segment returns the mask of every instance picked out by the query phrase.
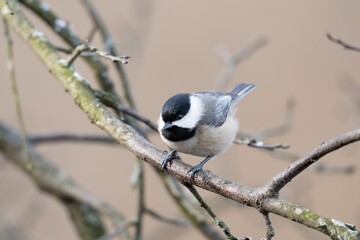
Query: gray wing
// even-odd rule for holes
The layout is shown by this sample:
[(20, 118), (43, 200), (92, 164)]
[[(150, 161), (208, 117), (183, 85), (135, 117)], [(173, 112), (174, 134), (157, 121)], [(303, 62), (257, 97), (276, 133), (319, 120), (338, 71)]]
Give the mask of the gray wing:
[(201, 120), (198, 122), (201, 124), (205, 124), (211, 126), (218, 127), (222, 125), (225, 121), (231, 108), (231, 104), (233, 97), (229, 94), (217, 92), (197, 92), (199, 93), (194, 93), (194, 95), (202, 99), (202, 100), (204, 104), (204, 113)]
[(216, 127), (222, 126), (226, 119), (228, 115), (232, 113), (235, 106), (238, 102), (242, 98), (255, 88), (255, 84), (240, 83), (235, 86), (229, 93), (213, 92), (198, 92), (193, 94), (202, 99), (205, 106), (204, 114), (199, 122), (200, 124), (204, 124)]
[(232, 104), (235, 104), (250, 92), (257, 86), (255, 84), (241, 83), (234, 86), (234, 87), (230, 92), (229, 94), (233, 96)]

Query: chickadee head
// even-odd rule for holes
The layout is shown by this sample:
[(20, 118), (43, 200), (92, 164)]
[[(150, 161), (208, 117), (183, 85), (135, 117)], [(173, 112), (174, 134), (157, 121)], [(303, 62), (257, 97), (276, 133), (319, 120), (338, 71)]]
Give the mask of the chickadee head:
[(196, 131), (196, 126), (201, 118), (203, 114), (203, 108), (201, 100), (197, 97), (190, 94), (186, 94), (178, 94), (170, 98), (164, 103), (160, 116), (158, 123), (159, 131), (162, 135), (166, 139), (174, 142), (186, 140), (194, 136)]

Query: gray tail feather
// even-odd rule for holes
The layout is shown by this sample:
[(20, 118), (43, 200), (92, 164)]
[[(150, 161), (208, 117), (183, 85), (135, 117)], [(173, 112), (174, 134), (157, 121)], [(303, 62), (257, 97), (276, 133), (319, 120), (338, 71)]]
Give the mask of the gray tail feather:
[(230, 92), (230, 94), (238, 96), (233, 99), (237, 102), (241, 99), (247, 94), (253, 90), (256, 86), (255, 84), (239, 83), (241, 84), (237, 84)]

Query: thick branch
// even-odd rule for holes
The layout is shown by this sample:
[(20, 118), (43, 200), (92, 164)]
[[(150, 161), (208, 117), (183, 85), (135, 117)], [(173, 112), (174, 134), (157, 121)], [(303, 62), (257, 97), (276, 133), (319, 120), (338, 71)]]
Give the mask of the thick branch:
[[(121, 214), (116, 210), (105, 202), (80, 187), (68, 175), (37, 152), (29, 141), (27, 144), (27, 149), (25, 149), (21, 139), (20, 134), (8, 128), (0, 122), (0, 151), (10, 160), (25, 172), (37, 185), (41, 189), (48, 193), (57, 197), (67, 205), (73, 217), (77, 220), (76, 224), (81, 227), (81, 231), (85, 231), (85, 227), (88, 222), (87, 218), (86, 211), (94, 217), (99, 212), (110, 216), (116, 225), (122, 225), (124, 220)], [(92, 226), (93, 230), (104, 228), (97, 224)], [(100, 236), (105, 233), (100, 231)], [(94, 223), (98, 221), (96, 217)]]
[[(59, 36), (70, 46), (74, 48), (85, 43), (74, 31), (72, 26), (60, 17), (53, 12), (49, 5), (41, 1), (37, 0), (20, 0), (21, 3), (35, 13), (39, 17)], [(83, 59), (90, 67), (94, 72), (101, 87), (103, 89), (108, 92), (114, 94), (116, 97), (116, 91), (114, 87), (113, 82), (110, 77), (107, 67), (98, 56), (94, 55), (90, 55)]]

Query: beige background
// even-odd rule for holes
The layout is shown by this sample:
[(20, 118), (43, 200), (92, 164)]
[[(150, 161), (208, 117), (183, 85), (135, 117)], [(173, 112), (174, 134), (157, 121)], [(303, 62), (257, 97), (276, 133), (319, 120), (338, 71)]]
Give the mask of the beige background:
[[(172, 93), (213, 89), (223, 65), (216, 49), (224, 45), (231, 53), (262, 35), (268, 38), (268, 44), (239, 66), (229, 86), (239, 82), (255, 82), (258, 88), (239, 104), (238, 116), (243, 130), (247, 132), (255, 132), (280, 124), (283, 120), (286, 101), (291, 97), (297, 101), (291, 132), (268, 141), (275, 143), (281, 142), (291, 145), (289, 151), (303, 155), (325, 140), (355, 128), (359, 127), (359, 112), (348, 91), (351, 80), (359, 85), (360, 73), (359, 63), (360, 53), (345, 50), (327, 40), (325, 34), (328, 32), (360, 47), (359, 20), (360, 1), (143, 1), (95, 1), (122, 53), (133, 56), (126, 67), (138, 108), (144, 114), (155, 122), (162, 104)], [(27, 45), (12, 31), (15, 44), (15, 61), (23, 111), (28, 133), (74, 132), (79, 133), (101, 133), (75, 105), (73, 100), (34, 55)], [(39, 192), (25, 175), (0, 156), (0, 239), (77, 239), (76, 233), (68, 218), (67, 213), (57, 200)], [(136, 214), (136, 191), (128, 186), (134, 164), (134, 157), (119, 146), (92, 145), (65, 143), (39, 146), (39, 150), (73, 177), (77, 182), (117, 207), (130, 219)], [(306, 170), (281, 192), (281, 197), (313, 210), (322, 215), (360, 225), (359, 183), (360, 175), (358, 170), (352, 175), (318, 173), (311, 169)], [(260, 186), (289, 164), (285, 161), (273, 158), (260, 151), (241, 146), (235, 146), (225, 155), (207, 164), (206, 168), (236, 181), (253, 186)], [(214, 210), (230, 227), (235, 235), (246, 236), (258, 239), (264, 236), (265, 228), (262, 217), (253, 209), (236, 205), (219, 196), (201, 191)], [(167, 216), (180, 216), (180, 212), (165, 193), (161, 184), (149, 165), (146, 165), (146, 202), (149, 207)], [(14, 127), (18, 127), (13, 101), (7, 76), (4, 38), (0, 36), (0, 119)], [(52, 1), (48, 3), (64, 19), (71, 22), (76, 32), (85, 38), (91, 28), (91, 23), (79, 1)], [(204, 239), (197, 231), (167, 225), (145, 217), (145, 239)], [(274, 239), (329, 239), (321, 234), (284, 219), (271, 215), (277, 235)], [(359, 165), (359, 144), (354, 144), (321, 159), (331, 166)], [(91, 73), (81, 61), (76, 61), (77, 68), (95, 87), (96, 83)], [(66, 46), (40, 22), (32, 17), (40, 30), (45, 31), (51, 40), (61, 46)], [(165, 149), (158, 136), (152, 136), (153, 143)], [(185, 161), (194, 164), (201, 159), (184, 156)], [(101, 48), (98, 36), (93, 44)]]

